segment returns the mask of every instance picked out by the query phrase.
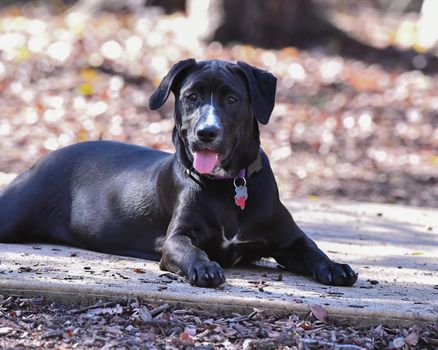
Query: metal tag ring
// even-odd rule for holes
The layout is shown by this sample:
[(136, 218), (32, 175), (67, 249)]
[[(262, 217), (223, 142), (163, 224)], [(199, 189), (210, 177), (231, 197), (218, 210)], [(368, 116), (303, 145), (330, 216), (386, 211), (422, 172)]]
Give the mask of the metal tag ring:
[(236, 182), (238, 179), (242, 179), (243, 181), (243, 186), (246, 186), (246, 181), (245, 177), (242, 177), (236, 176), (233, 181), (234, 187), (238, 187), (238, 184), (237, 186)]

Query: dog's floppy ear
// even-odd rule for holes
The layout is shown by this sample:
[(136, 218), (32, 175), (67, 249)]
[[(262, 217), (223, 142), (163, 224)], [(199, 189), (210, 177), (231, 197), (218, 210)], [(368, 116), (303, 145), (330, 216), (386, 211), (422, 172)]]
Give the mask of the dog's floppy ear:
[(267, 124), (275, 104), (276, 83), (277, 79), (270, 73), (252, 66), (242, 61), (238, 61), (237, 64), (243, 73), (248, 83), (251, 105), (257, 121), (263, 124)]
[(194, 59), (188, 59), (180, 61), (174, 65), (163, 79), (157, 89), (154, 91), (149, 100), (149, 110), (155, 110), (161, 107), (167, 100), (169, 95), (172, 88), (172, 85), (179, 74), (183, 72), (187, 68), (197, 63)]

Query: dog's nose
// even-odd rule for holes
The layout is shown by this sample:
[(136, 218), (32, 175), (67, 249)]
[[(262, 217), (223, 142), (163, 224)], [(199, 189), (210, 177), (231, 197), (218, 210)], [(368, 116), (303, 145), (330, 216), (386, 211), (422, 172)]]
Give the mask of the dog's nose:
[(198, 128), (197, 132), (197, 136), (199, 140), (205, 143), (208, 143), (214, 141), (217, 137), (219, 135), (220, 131), (219, 127), (215, 125), (202, 125)]

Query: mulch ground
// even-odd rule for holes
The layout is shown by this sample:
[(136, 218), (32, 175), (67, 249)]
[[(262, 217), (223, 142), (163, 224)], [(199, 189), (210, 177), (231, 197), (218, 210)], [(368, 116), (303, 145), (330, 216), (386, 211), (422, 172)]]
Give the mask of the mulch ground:
[(380, 325), (369, 327), (358, 327), (347, 323), (331, 322), (323, 310), (316, 308), (306, 317), (299, 317), (293, 314), (281, 317), (265, 315), (262, 310), (255, 310), (248, 314), (240, 314), (236, 313), (224, 315), (200, 309), (171, 307), (167, 304), (150, 304), (134, 298), (112, 302), (99, 302), (94, 305), (83, 307), (47, 302), (41, 298), (28, 299), (15, 297), (8, 297), (0, 301), (0, 345), (2, 349), (13, 348), (38, 349), (42, 348), (65, 349), (83, 348), (96, 349), (118, 349), (122, 348), (139, 349), (275, 349), (432, 349), (438, 348), (438, 325), (421, 326), (415, 325), (408, 328), (390, 328)]

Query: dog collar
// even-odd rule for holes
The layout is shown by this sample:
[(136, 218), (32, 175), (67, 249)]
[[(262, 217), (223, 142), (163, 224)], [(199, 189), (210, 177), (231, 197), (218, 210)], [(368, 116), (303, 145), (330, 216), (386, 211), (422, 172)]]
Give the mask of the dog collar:
[(186, 174), (202, 187), (206, 187), (204, 183), (203, 178), (207, 178), (213, 180), (229, 180), (233, 179), (233, 183), (235, 190), (235, 204), (243, 210), (245, 207), (248, 194), (246, 183), (246, 179), (250, 177), (254, 174), (258, 172), (263, 168), (262, 157), (262, 151), (261, 148), (255, 160), (246, 168), (241, 169), (236, 177), (221, 177), (208, 174), (200, 174), (193, 169), (186, 169)]

